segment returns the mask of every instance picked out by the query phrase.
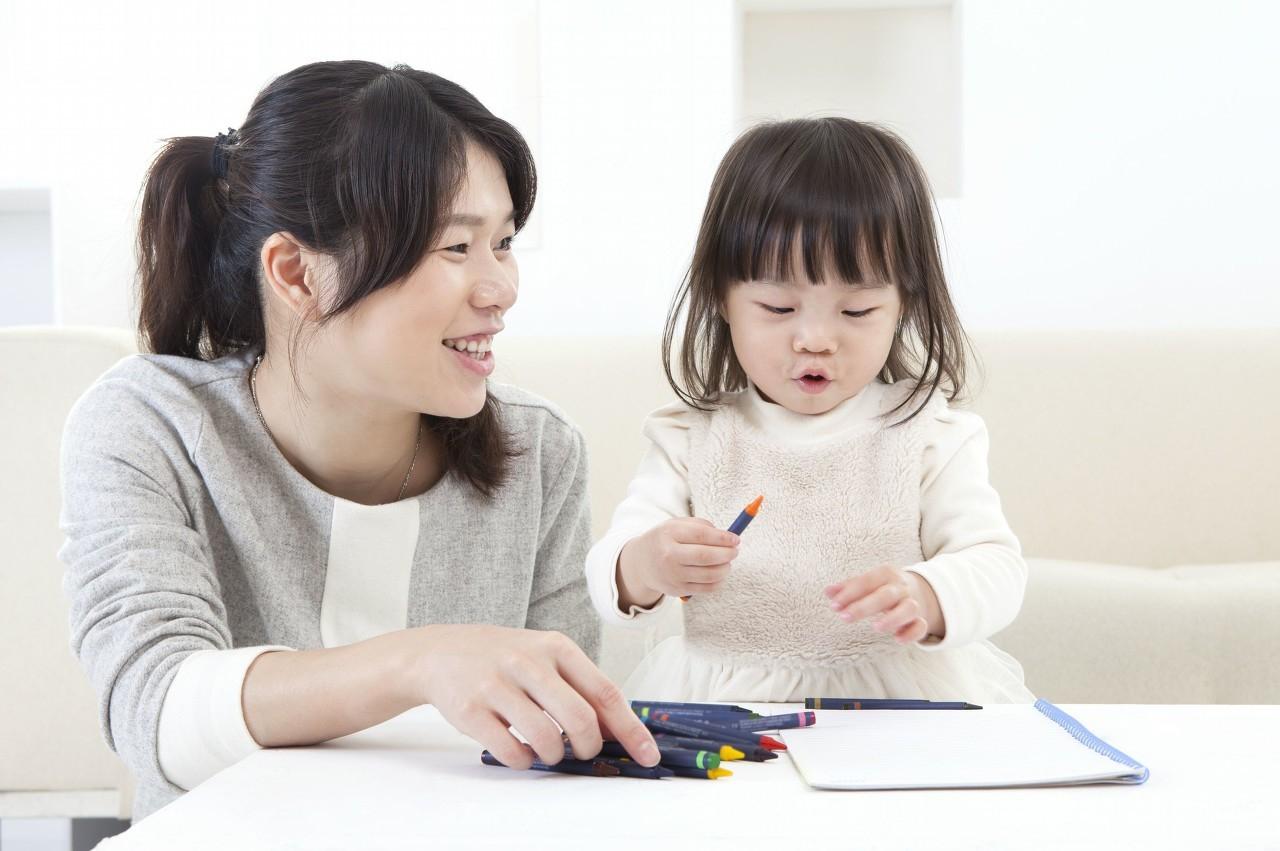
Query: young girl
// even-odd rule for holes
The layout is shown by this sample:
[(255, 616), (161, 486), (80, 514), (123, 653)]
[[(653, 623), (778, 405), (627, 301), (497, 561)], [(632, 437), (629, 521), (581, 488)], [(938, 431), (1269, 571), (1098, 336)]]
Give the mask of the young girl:
[[(896, 697), (1003, 702), (1032, 701), (1017, 662), (984, 639), (1010, 623), (1021, 605), (1027, 569), (987, 477), (987, 431), (977, 415), (948, 407), (963, 392), (965, 339), (944, 280), (926, 177), (907, 147), (891, 133), (847, 119), (827, 118), (766, 124), (751, 129), (731, 147), (714, 179), (690, 270), (668, 318), (663, 347), (668, 378), (682, 401), (655, 411), (643, 425), (651, 446), (608, 531), (587, 556), (591, 598), (608, 623), (639, 623), (669, 597), (684, 596), (684, 635), (666, 640), (643, 660), (623, 690), (644, 699), (794, 701), (810, 696)], [(723, 530), (759, 493), (765, 497), (757, 518), (740, 537)], [(678, 378), (671, 368), (673, 343), (683, 314)]]

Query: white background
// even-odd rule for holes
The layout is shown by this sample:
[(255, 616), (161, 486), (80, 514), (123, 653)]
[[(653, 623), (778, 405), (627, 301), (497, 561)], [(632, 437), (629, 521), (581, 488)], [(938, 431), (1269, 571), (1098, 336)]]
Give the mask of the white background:
[[(814, 102), (814, 89), (838, 101), (846, 87), (830, 78), (791, 87), (797, 115), (829, 108), (899, 128), (937, 173), (952, 287), (969, 328), (1280, 326), (1280, 4), (1264, 0), (962, 0), (956, 3), (752, 2), (746, 10), (734, 0), (0, 4), (0, 322), (133, 324), (133, 227), (142, 172), (165, 136), (211, 134), (241, 121), (256, 92), (274, 76), (309, 60), (356, 57), (434, 70), (470, 88), (495, 113), (512, 120), (530, 138), (542, 178), (536, 220), (523, 247), (521, 301), (508, 317), (512, 334), (655, 334), (687, 263), (712, 170), (748, 115), (744, 103), (788, 111), (784, 80), (806, 51), (751, 52), (752, 68), (744, 74), (744, 15), (816, 6), (878, 10), (932, 8), (933, 31), (914, 43), (937, 43), (937, 20), (953, 32), (948, 55), (904, 61), (900, 51), (860, 80), (850, 80), (848, 104)], [(929, 131), (906, 75), (913, 68), (951, 69), (936, 122), (952, 130)], [(854, 95), (881, 89), (905, 94), (860, 101)]]

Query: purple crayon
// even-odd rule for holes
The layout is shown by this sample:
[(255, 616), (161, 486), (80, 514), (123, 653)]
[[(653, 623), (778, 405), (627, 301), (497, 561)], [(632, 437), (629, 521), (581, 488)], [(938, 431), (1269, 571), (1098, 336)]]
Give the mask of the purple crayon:
[(800, 728), (812, 726), (816, 723), (816, 715), (812, 710), (746, 719), (730, 723), (738, 729), (751, 732)]

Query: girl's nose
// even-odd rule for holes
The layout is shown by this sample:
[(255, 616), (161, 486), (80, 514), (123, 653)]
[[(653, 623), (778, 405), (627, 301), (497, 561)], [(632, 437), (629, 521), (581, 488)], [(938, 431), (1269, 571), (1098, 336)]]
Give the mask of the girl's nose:
[(807, 327), (800, 329), (794, 339), (793, 346), (795, 353), (834, 353), (838, 345), (836, 335), (827, 328), (823, 327)]

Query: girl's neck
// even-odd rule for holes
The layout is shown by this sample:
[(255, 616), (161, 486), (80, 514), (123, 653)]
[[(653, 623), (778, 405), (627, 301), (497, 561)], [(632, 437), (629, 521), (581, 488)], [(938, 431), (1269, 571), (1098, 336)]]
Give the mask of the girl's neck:
[(417, 412), (379, 409), (366, 399), (354, 398), (308, 378), (300, 362), (296, 381), (286, 360), (264, 356), (257, 370), (256, 385), (257, 404), (271, 437), (288, 462), (314, 485), (334, 496), (365, 505), (383, 504), (420, 494), (435, 484), (443, 475), (442, 449)]

